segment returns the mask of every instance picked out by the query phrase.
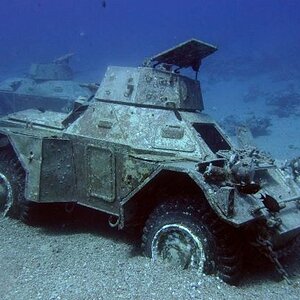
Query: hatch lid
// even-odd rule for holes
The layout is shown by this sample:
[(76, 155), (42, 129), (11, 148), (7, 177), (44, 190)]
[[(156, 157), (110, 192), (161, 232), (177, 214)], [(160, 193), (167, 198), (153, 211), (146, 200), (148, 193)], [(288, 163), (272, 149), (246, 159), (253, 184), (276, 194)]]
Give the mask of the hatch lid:
[(191, 39), (187, 41), (160, 53), (148, 59), (145, 63), (148, 65), (152, 63), (154, 64), (154, 66), (164, 63), (166, 64), (178, 66), (180, 68), (186, 68), (191, 67), (194, 71), (198, 72), (202, 59), (209, 55), (213, 53), (218, 49), (214, 46), (196, 39)]

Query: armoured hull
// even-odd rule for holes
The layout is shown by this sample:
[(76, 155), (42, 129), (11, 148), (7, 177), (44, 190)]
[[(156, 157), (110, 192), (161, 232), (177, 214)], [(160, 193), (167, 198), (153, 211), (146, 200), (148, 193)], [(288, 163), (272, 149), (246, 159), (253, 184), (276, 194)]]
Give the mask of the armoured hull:
[(286, 169), (278, 167), (272, 157), (256, 148), (246, 139), (247, 135), (242, 129), (243, 148), (236, 148), (214, 120), (203, 112), (203, 104), (200, 85), (197, 79), (192, 79), (179, 74), (179, 68), (191, 67), (197, 73), (201, 60), (216, 50), (213, 46), (197, 40), (191, 40), (150, 58), (144, 66), (137, 68), (109, 67), (92, 101), (75, 101), (72, 112), (64, 113), (32, 109), (8, 115), (0, 119), (0, 196), (6, 214), (13, 214), (28, 223), (33, 223), (36, 206), (47, 203), (74, 203), (110, 214), (109, 224), (120, 229), (132, 226), (143, 227), (142, 247), (145, 254), (156, 260), (165, 260), (184, 268), (196, 268), (207, 273), (214, 272), (227, 282), (234, 284), (242, 272), (241, 267), (244, 254), (241, 250), (244, 243), (252, 245), (272, 259), (280, 273), (286, 276), (275, 252), (289, 247), (300, 234), (300, 184)]

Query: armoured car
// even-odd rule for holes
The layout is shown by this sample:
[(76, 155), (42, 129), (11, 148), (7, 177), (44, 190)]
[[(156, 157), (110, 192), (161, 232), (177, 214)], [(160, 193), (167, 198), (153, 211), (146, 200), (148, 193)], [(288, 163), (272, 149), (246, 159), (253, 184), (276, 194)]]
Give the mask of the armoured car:
[(84, 97), (88, 99), (94, 95), (95, 91), (95, 85), (80, 83), (73, 80), (73, 71), (69, 65), (69, 61), (73, 54), (68, 54), (56, 59), (51, 63), (47, 63), (43, 64), (39, 63), (35, 63), (30, 66), (29, 71), (26, 77), (9, 78), (0, 83), (0, 114), (2, 115), (31, 108), (34, 108), (42, 110), (67, 111), (71, 110), (75, 99), (79, 97)]
[[(285, 170), (278, 168), (273, 159), (250, 143), (245, 128), (240, 130), (241, 147), (235, 147), (215, 121), (203, 111), (202, 93), (197, 76), (201, 62), (204, 58), (216, 51), (216, 47), (198, 40), (192, 39), (150, 58), (140, 67), (109, 67), (92, 101), (76, 101), (70, 114), (30, 109), (5, 116), (0, 122), (0, 195), (3, 214), (19, 218), (27, 223), (33, 223), (39, 215), (39, 206), (48, 203), (72, 203), (101, 211), (109, 215), (109, 224), (120, 229), (133, 226), (142, 228), (141, 245), (144, 253), (155, 261), (163, 261), (185, 269), (195, 268), (209, 274), (214, 273), (228, 283), (236, 283), (240, 278), (245, 245), (253, 245), (273, 261), (278, 271), (286, 278), (286, 273), (279, 261), (277, 253), (290, 248), (300, 233), (300, 185)], [(182, 74), (181, 70), (190, 68), (196, 73), (195, 79)]]

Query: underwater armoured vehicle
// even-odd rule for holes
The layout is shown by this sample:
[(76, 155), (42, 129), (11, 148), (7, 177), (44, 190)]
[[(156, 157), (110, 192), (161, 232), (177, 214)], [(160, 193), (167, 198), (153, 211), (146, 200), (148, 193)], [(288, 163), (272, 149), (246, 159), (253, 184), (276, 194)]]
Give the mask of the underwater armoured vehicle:
[(0, 83), (0, 114), (2, 115), (31, 108), (37, 108), (41, 110), (70, 111), (76, 98), (80, 97), (91, 98), (95, 92), (95, 87), (91, 84), (85, 84), (73, 81), (73, 72), (69, 65), (69, 61), (73, 54), (68, 54), (54, 60), (52, 63), (42, 64), (32, 64), (29, 69), (28, 76), (23, 78), (13, 78), (7, 79)]
[(236, 283), (240, 277), (245, 245), (253, 245), (272, 260), (280, 273), (285, 277), (286, 273), (278, 260), (277, 252), (290, 248), (300, 233), (300, 188), (296, 181), (276, 165), (271, 157), (247, 143), (247, 132), (241, 130), (242, 148), (236, 148), (213, 119), (202, 112), (203, 104), (199, 81), (180, 74), (180, 68), (190, 68), (198, 74), (201, 61), (216, 50), (215, 46), (193, 39), (150, 58), (142, 67), (108, 67), (104, 78), (93, 99), (88, 102), (76, 101), (70, 114), (29, 109), (0, 118), (0, 197), (3, 214), (20, 218), (27, 223), (34, 223), (39, 216), (39, 206), (49, 203), (73, 203), (101, 211), (109, 215), (109, 224), (120, 229), (132, 226), (143, 228), (142, 243), (143, 252), (154, 260), (163, 260), (186, 269), (195, 268), (206, 273), (214, 273), (228, 283)]

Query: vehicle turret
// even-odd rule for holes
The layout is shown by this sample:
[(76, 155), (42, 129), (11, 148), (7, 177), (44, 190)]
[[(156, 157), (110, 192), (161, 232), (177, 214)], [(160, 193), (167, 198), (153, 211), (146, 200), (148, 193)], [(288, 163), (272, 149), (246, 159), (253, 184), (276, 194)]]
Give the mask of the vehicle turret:
[(139, 106), (144, 106), (168, 109), (199, 111), (203, 110), (203, 103), (200, 85), (198, 80), (189, 78), (180, 74), (180, 69), (191, 67), (197, 74), (199, 70), (202, 59), (216, 51), (216, 47), (194, 39), (188, 41), (148, 59), (142, 67), (135, 68), (121, 67), (108, 67), (103, 80), (94, 98), (104, 101), (129, 104)]

